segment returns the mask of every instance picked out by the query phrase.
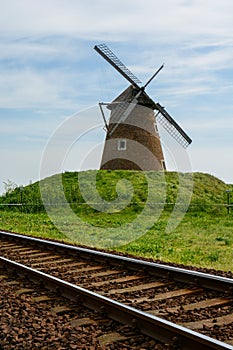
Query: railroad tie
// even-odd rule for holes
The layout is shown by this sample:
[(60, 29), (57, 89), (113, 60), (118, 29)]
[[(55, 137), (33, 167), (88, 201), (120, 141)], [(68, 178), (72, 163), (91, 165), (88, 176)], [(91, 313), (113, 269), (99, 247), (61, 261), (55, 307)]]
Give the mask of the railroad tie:
[(197, 321), (185, 323), (181, 323), (181, 325), (190, 329), (195, 330), (206, 328), (212, 328), (214, 325), (221, 326), (229, 324), (233, 322), (233, 314), (228, 314), (230, 315), (227, 315), (215, 318), (208, 319)]

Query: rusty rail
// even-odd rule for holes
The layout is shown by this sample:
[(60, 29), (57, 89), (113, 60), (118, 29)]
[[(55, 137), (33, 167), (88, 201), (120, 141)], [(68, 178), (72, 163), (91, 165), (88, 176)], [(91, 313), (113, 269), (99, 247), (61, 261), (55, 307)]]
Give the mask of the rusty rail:
[(2, 257), (0, 257), (0, 262), (7, 268), (14, 269), (16, 273), (25, 274), (27, 278), (35, 280), (42, 283), (48, 288), (57, 290), (65, 297), (79, 301), (85, 306), (93, 310), (99, 311), (108, 317), (122, 323), (130, 325), (139, 329), (142, 333), (162, 342), (179, 345), (184, 350), (214, 350), (221, 350), (225, 349), (232, 350), (232, 346), (211, 338), (170, 322), (128, 306), (103, 296), (44, 273)]

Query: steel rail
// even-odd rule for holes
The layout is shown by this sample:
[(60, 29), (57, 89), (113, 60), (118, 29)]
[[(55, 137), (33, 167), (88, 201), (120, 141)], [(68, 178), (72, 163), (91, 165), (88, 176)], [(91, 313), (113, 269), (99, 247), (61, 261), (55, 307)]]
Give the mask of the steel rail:
[(85, 258), (92, 257), (95, 261), (116, 266), (120, 266), (135, 271), (145, 271), (152, 275), (175, 280), (181, 282), (223, 292), (228, 292), (233, 290), (233, 279), (209, 274), (171, 266), (167, 265), (144, 261), (138, 259), (125, 257), (95, 250), (78, 247), (62, 243), (55, 242), (27, 236), (21, 234), (11, 233), (0, 230), (0, 236), (27, 241), (48, 247), (66, 250)]
[(18, 271), (29, 278), (43, 283), (44, 287), (55, 289), (63, 296), (81, 303), (85, 306), (93, 310), (101, 312), (105, 316), (138, 329), (144, 334), (162, 342), (168, 342), (176, 344), (182, 347), (183, 350), (197, 350), (221, 350), (225, 349), (232, 350), (232, 346), (183, 327), (138, 310), (83, 288), (29, 267), (2, 257), (0, 257), (0, 261), (3, 265), (11, 268), (17, 273)]

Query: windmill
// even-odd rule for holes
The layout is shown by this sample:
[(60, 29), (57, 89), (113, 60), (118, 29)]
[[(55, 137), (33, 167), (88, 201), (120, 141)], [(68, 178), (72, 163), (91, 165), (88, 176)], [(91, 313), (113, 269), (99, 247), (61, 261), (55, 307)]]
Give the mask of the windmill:
[[(164, 158), (157, 126), (158, 121), (174, 139), (186, 149), (192, 141), (190, 138), (178, 124), (170, 115), (159, 103), (152, 100), (145, 91), (145, 89), (162, 69), (163, 65), (157, 70), (144, 86), (140, 86), (141, 82), (118, 58), (105, 44), (95, 45), (94, 49), (124, 77), (130, 84), (115, 100), (109, 103), (100, 103), (100, 109), (104, 120), (106, 131), (106, 136), (100, 169), (107, 169), (114, 170), (118, 169), (141, 170), (166, 170)], [(105, 116), (103, 106), (105, 104), (110, 111), (110, 117), (108, 122)]]

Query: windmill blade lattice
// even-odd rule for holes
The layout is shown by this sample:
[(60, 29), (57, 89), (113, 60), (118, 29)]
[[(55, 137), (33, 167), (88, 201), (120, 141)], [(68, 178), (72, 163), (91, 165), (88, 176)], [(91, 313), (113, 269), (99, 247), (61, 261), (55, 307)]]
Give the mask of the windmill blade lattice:
[(159, 112), (159, 113), (156, 118), (156, 119), (164, 128), (183, 148), (187, 148), (192, 141), (191, 139), (184, 131), (175, 121), (164, 108), (158, 103), (157, 102), (156, 107)]
[(103, 58), (107, 61), (120, 73), (133, 85), (139, 88), (138, 84), (141, 84), (141, 81), (126, 67), (110, 49), (104, 44), (99, 44), (101, 45), (95, 45), (94, 48)]

